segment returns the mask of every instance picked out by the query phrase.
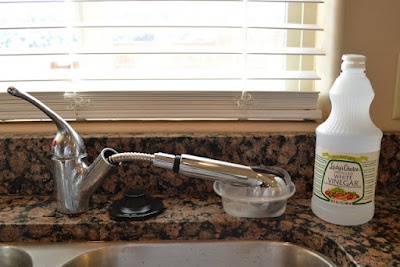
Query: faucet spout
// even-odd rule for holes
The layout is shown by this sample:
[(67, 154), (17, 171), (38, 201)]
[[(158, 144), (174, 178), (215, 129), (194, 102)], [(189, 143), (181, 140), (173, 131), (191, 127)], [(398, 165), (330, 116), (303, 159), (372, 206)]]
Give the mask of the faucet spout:
[(57, 210), (64, 214), (75, 214), (84, 212), (89, 209), (89, 203), (92, 195), (109, 173), (116, 165), (108, 162), (107, 158), (112, 155), (118, 153), (114, 150), (109, 148), (104, 149), (92, 164), (87, 163), (87, 154), (85, 145), (83, 140), (71, 126), (60, 116), (40, 101), (28, 93), (19, 90), (13, 87), (9, 87), (7, 91), (12, 95), (23, 99), (34, 105), (46, 114), (57, 126), (57, 133), (52, 143), (52, 158), (54, 165), (54, 176), (55, 190), (57, 202)]

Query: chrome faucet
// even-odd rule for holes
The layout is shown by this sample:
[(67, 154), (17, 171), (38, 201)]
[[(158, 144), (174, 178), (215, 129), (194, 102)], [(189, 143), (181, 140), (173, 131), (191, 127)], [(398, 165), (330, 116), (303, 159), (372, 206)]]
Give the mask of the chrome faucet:
[(8, 93), (14, 96), (19, 97), (33, 104), (47, 115), (57, 126), (57, 133), (51, 145), (52, 157), (54, 164), (54, 175), (55, 191), (57, 203), (57, 211), (64, 214), (76, 214), (86, 212), (89, 208), (90, 200), (92, 195), (112, 169), (117, 165), (109, 163), (106, 159), (110, 156), (117, 153), (114, 149), (106, 148), (103, 150), (92, 164), (88, 164), (86, 148), (83, 140), (71, 126), (66, 121), (40, 101), (29, 94), (21, 91), (13, 87), (8, 87)]

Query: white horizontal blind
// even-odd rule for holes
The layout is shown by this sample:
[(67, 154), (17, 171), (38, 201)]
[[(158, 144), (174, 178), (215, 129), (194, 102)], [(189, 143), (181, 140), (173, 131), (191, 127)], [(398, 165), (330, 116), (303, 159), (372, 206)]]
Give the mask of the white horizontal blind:
[(317, 11), (324, 1), (274, 0), (231, 0), (186, 1), (72, 0), (36, 0), (0, 1), (0, 120), (25, 120), (46, 119), (45, 115), (29, 104), (6, 93), (6, 88), (12, 86), (28, 91), (66, 119), (90, 120), (119, 119), (319, 119), (322, 113), (317, 109), (318, 93), (313, 81), (320, 79), (315, 70), (315, 57), (324, 55), (323, 49), (316, 44), (316, 35), (323, 30), (316, 23)]

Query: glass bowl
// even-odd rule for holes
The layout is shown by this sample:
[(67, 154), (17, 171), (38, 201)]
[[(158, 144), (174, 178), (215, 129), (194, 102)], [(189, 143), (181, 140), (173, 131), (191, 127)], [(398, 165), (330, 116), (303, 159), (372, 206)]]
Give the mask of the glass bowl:
[(276, 167), (267, 167), (272, 168), (281, 175), (276, 175), (275, 178), (281, 186), (279, 187), (272, 187), (268, 188), (258, 187), (243, 186), (235, 184), (226, 183), (219, 181), (214, 182), (214, 190), (222, 199), (223, 208), (225, 212), (233, 216), (242, 217), (253, 218), (276, 217), (280, 216), (285, 212), (287, 199), (295, 194), (295, 186), (291, 180), (290, 176), (284, 169)]

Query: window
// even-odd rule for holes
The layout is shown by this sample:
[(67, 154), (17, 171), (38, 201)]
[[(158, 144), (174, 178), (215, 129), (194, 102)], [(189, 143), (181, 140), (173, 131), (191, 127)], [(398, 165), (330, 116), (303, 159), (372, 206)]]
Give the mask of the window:
[(318, 90), (315, 86), (315, 81), (320, 79), (315, 68), (316, 57), (325, 55), (318, 42), (322, 28), (317, 25), (318, 11), (323, 3), (317, 0), (242, 0), (175, 1), (81, 0), (0, 0), (0, 81), (1, 91), (0, 120), (20, 119), (24, 120), (45, 119), (45, 115), (30, 105), (5, 93), (7, 87), (13, 86), (31, 93), (66, 119), (88, 120), (119, 119), (319, 119), (322, 113), (317, 109)]

